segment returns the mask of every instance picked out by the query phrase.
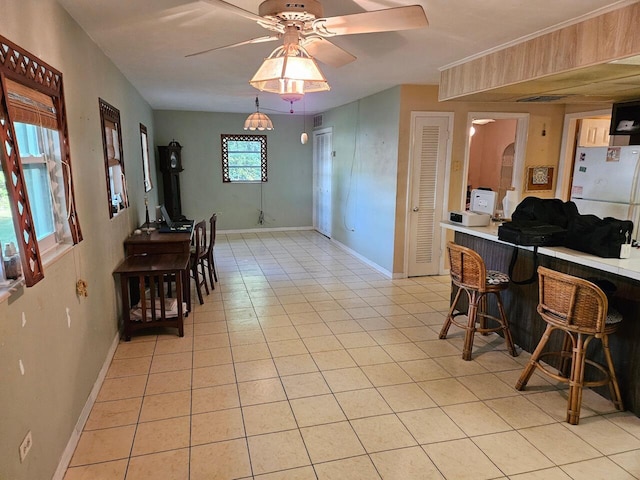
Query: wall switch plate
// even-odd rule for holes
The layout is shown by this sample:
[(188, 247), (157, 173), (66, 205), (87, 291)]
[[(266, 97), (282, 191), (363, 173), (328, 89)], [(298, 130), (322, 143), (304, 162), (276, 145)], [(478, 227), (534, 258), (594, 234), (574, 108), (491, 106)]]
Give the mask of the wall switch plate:
[(20, 461), (23, 462), (30, 450), (33, 443), (31, 430), (26, 435), (19, 447)]

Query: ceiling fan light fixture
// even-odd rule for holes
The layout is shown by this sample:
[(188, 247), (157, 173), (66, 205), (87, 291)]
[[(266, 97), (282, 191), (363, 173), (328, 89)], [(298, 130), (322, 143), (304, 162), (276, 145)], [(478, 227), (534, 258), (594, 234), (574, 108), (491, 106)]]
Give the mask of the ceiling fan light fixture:
[(277, 48), (266, 58), (249, 83), (256, 89), (281, 95), (283, 99), (290, 102), (300, 100), (304, 94), (330, 90), (330, 86), (315, 61), (304, 48), (297, 44), (291, 43)]
[(248, 116), (244, 123), (244, 130), (261, 130), (259, 131), (268, 130), (274, 130), (273, 124), (270, 118), (265, 114), (259, 111), (259, 102), (257, 96), (255, 102), (256, 106), (256, 111)]

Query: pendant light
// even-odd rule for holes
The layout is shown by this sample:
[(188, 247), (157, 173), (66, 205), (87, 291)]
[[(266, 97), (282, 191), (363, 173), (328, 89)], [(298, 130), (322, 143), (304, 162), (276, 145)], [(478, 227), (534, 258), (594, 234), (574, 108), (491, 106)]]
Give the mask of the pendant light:
[(244, 124), (244, 130), (273, 130), (274, 128), (271, 119), (265, 114), (259, 111), (259, 104), (258, 97), (256, 97), (255, 102), (256, 107), (256, 111), (247, 117)]
[(305, 145), (307, 143), (308, 139), (308, 135), (306, 132), (306, 106), (304, 100), (303, 103), (303, 131), (300, 138), (301, 144)]

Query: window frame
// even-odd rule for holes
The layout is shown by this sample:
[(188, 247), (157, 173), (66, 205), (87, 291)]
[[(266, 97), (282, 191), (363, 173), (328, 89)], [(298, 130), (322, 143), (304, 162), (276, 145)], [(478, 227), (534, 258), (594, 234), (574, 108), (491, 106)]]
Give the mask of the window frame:
[(43, 264), (28, 197), (22, 162), (20, 158), (12, 114), (9, 105), (7, 80), (11, 80), (51, 98), (55, 110), (57, 129), (60, 140), (60, 149), (65, 200), (67, 208), (67, 220), (72, 242), (76, 244), (83, 240), (78, 218), (73, 183), (62, 73), (40, 60), (39, 58), (0, 35), (0, 143), (0, 160), (5, 178), (17, 241), (19, 248), (24, 279), (27, 288), (44, 279)]
[[(223, 183), (241, 183), (260, 184), (268, 181), (267, 162), (267, 135), (247, 134), (221, 134), (221, 153), (222, 175)], [(230, 154), (228, 144), (231, 141), (243, 141), (260, 142), (260, 152), (261, 160), (260, 168), (261, 180), (231, 180), (230, 173), (229, 158)]]

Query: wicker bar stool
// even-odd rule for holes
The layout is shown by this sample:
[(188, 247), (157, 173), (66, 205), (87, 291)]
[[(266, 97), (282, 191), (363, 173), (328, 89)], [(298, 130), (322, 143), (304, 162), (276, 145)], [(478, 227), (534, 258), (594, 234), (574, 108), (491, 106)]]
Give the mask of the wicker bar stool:
[[(579, 421), (583, 387), (609, 385), (611, 398), (616, 408), (622, 411), (623, 405), (609, 347), (608, 336), (616, 330), (622, 319), (620, 314), (608, 308), (608, 299), (602, 290), (596, 285), (586, 280), (543, 267), (538, 267), (540, 301), (536, 310), (547, 324), (545, 331), (516, 385), (516, 389), (523, 390), (536, 368), (555, 380), (570, 384), (566, 419), (568, 423), (576, 425)], [(600, 338), (603, 347), (606, 367), (586, 358), (587, 347), (593, 338)], [(563, 348), (560, 352), (543, 352), (551, 334), (555, 329), (565, 333)], [(603, 374), (603, 378), (592, 381), (584, 381), (585, 365), (593, 366)], [(559, 361), (559, 370), (556, 374), (548, 364), (543, 366), (541, 359), (546, 357), (556, 357)], [(567, 370), (567, 375), (563, 374), (561, 370)]]
[[(472, 351), (475, 333), (503, 332), (507, 347), (512, 356), (518, 356), (516, 351), (509, 328), (500, 293), (508, 288), (510, 278), (504, 273), (486, 269), (484, 262), (478, 253), (471, 249), (449, 242), (447, 248), (450, 264), (450, 273), (452, 282), (458, 289), (438, 338), (445, 339), (449, 329), (452, 324), (466, 331), (462, 356), (463, 360), (471, 360)], [(486, 298), (487, 294), (495, 294), (498, 307), (499, 317), (492, 316), (487, 313), (487, 305)], [(456, 311), (462, 292), (466, 293), (468, 300), (468, 311)], [(466, 324), (457, 321), (456, 316), (467, 315), (468, 319)], [(498, 327), (487, 327), (488, 318), (498, 323)]]

